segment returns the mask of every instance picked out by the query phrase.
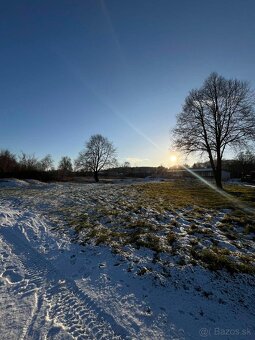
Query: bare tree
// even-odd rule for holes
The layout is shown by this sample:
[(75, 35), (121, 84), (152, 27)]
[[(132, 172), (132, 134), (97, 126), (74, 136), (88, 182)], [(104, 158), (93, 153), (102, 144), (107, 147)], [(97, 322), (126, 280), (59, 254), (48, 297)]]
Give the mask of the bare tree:
[(130, 168), (131, 166), (131, 165), (129, 161), (125, 161), (121, 166), (123, 168)]
[(18, 166), (17, 160), (15, 155), (13, 154), (8, 150), (1, 150), (0, 153), (0, 174), (13, 172), (13, 171), (17, 170)]
[(48, 153), (45, 157), (40, 160), (40, 167), (42, 171), (46, 171), (53, 170), (54, 168), (53, 163), (54, 163), (51, 155), (49, 154)]
[(76, 170), (82, 170), (89, 171), (93, 172), (94, 178), (97, 183), (99, 180), (98, 173), (102, 170), (115, 166), (117, 163), (115, 156), (116, 156), (116, 150), (111, 142), (105, 137), (99, 134), (91, 136), (90, 140), (86, 143), (85, 149), (80, 152), (78, 157), (75, 162)]
[(63, 173), (65, 173), (72, 172), (73, 170), (72, 162), (70, 157), (67, 156), (63, 156), (59, 162), (58, 169), (59, 170)]
[(216, 184), (220, 188), (222, 188), (221, 169), (222, 171), (222, 157), (227, 147), (239, 147), (246, 144), (248, 140), (255, 141), (255, 124), (254, 95), (247, 82), (243, 82), (235, 79), (226, 79), (216, 73), (212, 73), (205, 81), (202, 87), (191, 91), (187, 97), (182, 110), (177, 116), (177, 124), (174, 130), (174, 143), (177, 148), (188, 153), (195, 152), (207, 153), (212, 167)]
[(237, 156), (235, 161), (236, 168), (239, 168), (241, 173), (242, 178), (243, 177), (248, 174), (249, 174), (250, 171), (255, 171), (255, 155), (251, 150), (247, 149), (247, 150), (239, 152)]
[(39, 170), (40, 166), (38, 159), (36, 158), (34, 154), (33, 155), (29, 155), (23, 152), (22, 152), (20, 156), (19, 157), (19, 162), (20, 168), (24, 171), (32, 171)]

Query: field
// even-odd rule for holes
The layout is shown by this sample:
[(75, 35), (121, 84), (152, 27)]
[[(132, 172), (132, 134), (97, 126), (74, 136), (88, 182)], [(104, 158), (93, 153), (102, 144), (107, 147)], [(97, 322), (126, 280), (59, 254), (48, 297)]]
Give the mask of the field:
[(198, 339), (204, 334), (217, 339), (220, 331), (224, 339), (232, 339), (229, 330), (235, 331), (238, 339), (255, 339), (254, 319), (255, 315), (254, 299), (255, 249), (255, 187), (233, 184), (226, 185), (224, 196), (203, 184), (191, 180), (183, 181), (136, 183), (89, 184), (59, 183), (45, 184), (34, 182), (27, 184), (20, 182), (0, 189), (0, 280), (1, 308), (0, 331), (1, 339), (186, 339)]

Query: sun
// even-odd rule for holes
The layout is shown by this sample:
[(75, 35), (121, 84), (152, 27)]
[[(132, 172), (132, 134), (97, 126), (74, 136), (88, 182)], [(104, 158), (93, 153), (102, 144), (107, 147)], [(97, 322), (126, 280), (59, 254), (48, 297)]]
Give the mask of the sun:
[(173, 154), (171, 156), (170, 154), (170, 159), (171, 163), (176, 164), (177, 160), (177, 156)]

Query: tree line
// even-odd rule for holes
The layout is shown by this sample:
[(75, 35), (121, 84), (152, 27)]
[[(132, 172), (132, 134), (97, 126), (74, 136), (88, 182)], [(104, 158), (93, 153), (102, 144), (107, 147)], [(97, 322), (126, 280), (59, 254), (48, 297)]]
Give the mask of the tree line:
[(99, 171), (112, 167), (117, 166), (116, 151), (112, 143), (105, 137), (99, 134), (97, 134), (90, 137), (89, 141), (85, 145), (84, 149), (80, 153), (73, 163), (69, 156), (63, 156), (60, 160), (56, 169), (54, 167), (54, 162), (52, 156), (48, 154), (40, 160), (33, 155), (29, 155), (23, 152), (18, 156), (12, 153), (8, 150), (0, 150), (0, 177), (35, 178), (41, 180), (60, 180), (72, 175), (74, 171), (83, 174), (92, 174), (97, 183), (99, 180)]
[(35, 155), (30, 155), (23, 152), (17, 156), (8, 150), (0, 150), (0, 178), (12, 177), (21, 178), (21, 179), (30, 178), (41, 180), (47, 180), (60, 179), (60, 175), (62, 175), (66, 170), (73, 171), (71, 159), (67, 156), (62, 158), (56, 170), (54, 167), (54, 162), (52, 156), (49, 154), (39, 160)]

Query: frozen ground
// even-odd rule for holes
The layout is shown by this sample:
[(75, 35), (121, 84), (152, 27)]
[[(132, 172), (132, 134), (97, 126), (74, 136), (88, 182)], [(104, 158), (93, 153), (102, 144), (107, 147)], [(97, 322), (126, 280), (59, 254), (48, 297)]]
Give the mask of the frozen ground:
[[(199, 233), (185, 217), (184, 211), (167, 211), (159, 214), (154, 210), (134, 207), (135, 188), (128, 185), (94, 184), (79, 185), (75, 184), (54, 184), (42, 186), (36, 182), (29, 185), (10, 185), (0, 190), (0, 339), (158, 339), (191, 339), (195, 340), (205, 337), (212, 339), (255, 339), (254, 276), (241, 273), (230, 273), (226, 271), (212, 271), (198, 263), (194, 266), (187, 251), (198, 238), (200, 247), (209, 247), (211, 242), (206, 235), (213, 231), (219, 244), (233, 254), (252, 254), (254, 250), (254, 242), (250, 236), (240, 240), (242, 247), (236, 241), (231, 241), (216, 227), (226, 212), (217, 212), (213, 217), (210, 211), (211, 228), (199, 217), (203, 232)], [(137, 232), (134, 244), (127, 241), (123, 223), (136, 223), (141, 220), (149, 220), (149, 227), (159, 230), (152, 242), (160, 240), (160, 252), (155, 252), (154, 248), (139, 234), (140, 246), (137, 246)], [(77, 216), (87, 226), (89, 231), (77, 230)], [(170, 232), (178, 235), (178, 239), (169, 238), (169, 223), (174, 220)], [(107, 226), (115, 231), (111, 235), (104, 233)], [(174, 252), (172, 242), (176, 242), (178, 249)], [(92, 233), (91, 224), (100, 235)], [(121, 208), (117, 204), (120, 200)]]

